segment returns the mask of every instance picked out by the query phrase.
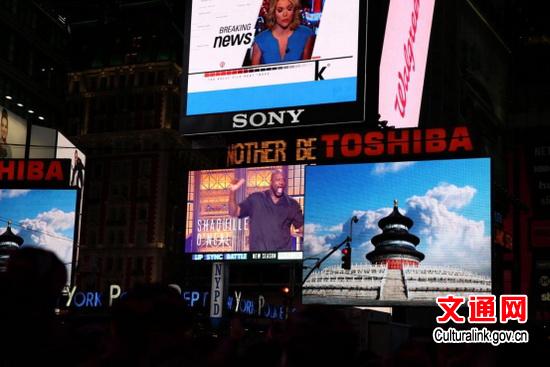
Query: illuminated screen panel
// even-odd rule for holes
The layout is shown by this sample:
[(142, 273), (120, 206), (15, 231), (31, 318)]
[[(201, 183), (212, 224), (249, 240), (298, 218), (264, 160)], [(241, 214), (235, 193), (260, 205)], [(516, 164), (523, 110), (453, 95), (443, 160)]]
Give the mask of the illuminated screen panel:
[(23, 247), (29, 246), (42, 248), (54, 252), (66, 266), (69, 284), (71, 278), (73, 263), (75, 224), (76, 219), (75, 215), (77, 200), (77, 191), (72, 189), (64, 190), (45, 190), (39, 189), (17, 190), (10, 190), (2, 189), (0, 193), (0, 232), (4, 233), (8, 221), (12, 222), (12, 231), (24, 239)]
[[(184, 87), (185, 91), (182, 130), (187, 133), (195, 133), (241, 129), (268, 128), (310, 123), (328, 122), (327, 117), (311, 106), (361, 102), (364, 79), (364, 59), (361, 55), (361, 41), (360, 18), (367, 6), (358, 0), (319, 0), (285, 1), (253, 0), (249, 1), (233, 0), (192, 0), (188, 56), (188, 72)], [(288, 39), (278, 41), (273, 34), (283, 26), (294, 29)], [(344, 116), (340, 113), (339, 122), (362, 118), (363, 113), (355, 110), (356, 116)], [(255, 111), (259, 110), (278, 110), (273, 114), (235, 113), (241, 111)], [(192, 118), (206, 116), (210, 118)]]
[(428, 54), (432, 22), (435, 4), (435, 0), (391, 0), (389, 7), (380, 66), (379, 97), (379, 112), (382, 120), (388, 121), (389, 125), (399, 128), (418, 127), (424, 80)]
[[(268, 167), (194, 171), (189, 172), (185, 252), (193, 254), (192, 260), (296, 260), (301, 259), (303, 225), (304, 185), (304, 165), (274, 166)], [(234, 192), (234, 203), (232, 199), (231, 188), (233, 184)]]
[(491, 294), (491, 219), (490, 160), (486, 158), (322, 166), (308, 166), (306, 170), (306, 218), (304, 242), (304, 257), (321, 258), (350, 235), (350, 222), (354, 216), (358, 219), (351, 227), (352, 244), (351, 270), (342, 269), (342, 253), (337, 251), (322, 264), (319, 271), (313, 272), (303, 285), (303, 303), (311, 303), (367, 305), (434, 304), (436, 296), (450, 295)]
[(0, 124), (0, 159), (8, 159), (12, 158), (17, 159), (25, 158), (25, 148), (27, 136), (27, 124), (26, 120), (1, 105), (0, 106), (0, 111), (1, 115)]
[(61, 159), (71, 159), (71, 163), (70, 186), (78, 187), (82, 188), (83, 186), (85, 173), (86, 157), (81, 150), (77, 149), (72, 142), (67, 139), (63, 134), (57, 132), (57, 137), (56, 158)]

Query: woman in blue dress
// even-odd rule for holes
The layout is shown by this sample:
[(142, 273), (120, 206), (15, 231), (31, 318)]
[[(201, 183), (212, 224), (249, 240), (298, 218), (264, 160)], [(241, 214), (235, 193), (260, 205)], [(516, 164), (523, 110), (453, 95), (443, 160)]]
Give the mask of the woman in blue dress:
[(270, 0), (269, 9), (266, 18), (266, 24), (268, 29), (256, 36), (252, 51), (251, 64), (254, 65), (305, 60), (310, 59), (312, 54), (314, 41), (314, 33), (310, 28), (300, 25), (300, 13), (301, 7), (300, 0)]

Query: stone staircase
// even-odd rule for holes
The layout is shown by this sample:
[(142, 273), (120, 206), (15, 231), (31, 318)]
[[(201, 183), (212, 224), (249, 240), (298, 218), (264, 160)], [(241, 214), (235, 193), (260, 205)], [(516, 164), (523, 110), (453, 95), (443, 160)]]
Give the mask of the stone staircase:
[(388, 269), (387, 274), (385, 280), (383, 292), (380, 299), (383, 300), (407, 300), (404, 283), (403, 279), (402, 270), (396, 269)]

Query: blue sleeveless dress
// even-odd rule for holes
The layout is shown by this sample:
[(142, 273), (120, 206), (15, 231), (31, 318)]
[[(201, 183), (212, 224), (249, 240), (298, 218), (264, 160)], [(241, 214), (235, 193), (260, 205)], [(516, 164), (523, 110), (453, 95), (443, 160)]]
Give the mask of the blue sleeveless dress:
[(286, 52), (282, 60), (279, 51), (279, 45), (277, 40), (273, 36), (271, 30), (266, 30), (261, 33), (255, 38), (255, 42), (261, 50), (262, 54), (260, 62), (263, 64), (285, 62), (302, 60), (304, 49), (308, 39), (314, 35), (314, 32), (308, 27), (300, 25), (294, 30), (293, 34), (289, 37)]

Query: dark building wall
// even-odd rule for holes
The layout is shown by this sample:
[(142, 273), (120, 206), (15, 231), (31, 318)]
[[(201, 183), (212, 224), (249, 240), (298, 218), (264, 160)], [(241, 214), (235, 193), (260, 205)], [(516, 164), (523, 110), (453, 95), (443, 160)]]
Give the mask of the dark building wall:
[(71, 48), (75, 53), (71, 60), (72, 70), (96, 69), (105, 67), (140, 64), (151, 62), (172, 61), (181, 66), (182, 40), (178, 24), (183, 20), (183, 15), (179, 6), (171, 1), (138, 1), (126, 0), (117, 2), (87, 1), (80, 4), (63, 5), (72, 28)]
[(146, 130), (160, 128), (176, 128), (178, 124), (180, 98), (178, 80), (181, 74), (181, 69), (177, 64), (168, 61), (140, 64), (133, 64), (122, 66), (86, 70), (69, 74), (68, 119), (73, 135), (81, 135), (98, 133)]
[[(66, 85), (68, 31), (66, 25), (38, 3), (33, 1), (7, 0), (0, 2), (0, 43), (2, 47), (0, 54), (0, 104), (4, 105), (23, 117), (33, 120), (40, 116), (44, 119), (36, 120), (41, 126), (60, 127), (64, 125), (64, 101)], [(5, 96), (11, 96), (13, 100), (6, 100)], [(24, 107), (17, 106), (20, 102)], [(34, 114), (28, 112), (29, 108)]]
[[(87, 168), (89, 174), (84, 198), (85, 212), (83, 218), (81, 249), (80, 253), (82, 269), (82, 275), (79, 280), (83, 286), (104, 288), (110, 284), (118, 284), (128, 287), (139, 281), (160, 281), (163, 276), (163, 265), (166, 249), (171, 244), (167, 243), (167, 233), (173, 226), (173, 208), (177, 203), (171, 199), (170, 188), (178, 174), (177, 164), (178, 160), (177, 155), (180, 145), (178, 135), (170, 130), (148, 130), (145, 135), (138, 132), (130, 133), (85, 135), (79, 139), (83, 146), (92, 145), (99, 149), (103, 148), (103, 154), (92, 155)], [(108, 148), (117, 147), (108, 154)], [(103, 145), (98, 147), (100, 139)]]
[(508, 265), (511, 270), (512, 291), (530, 294), (530, 305), (531, 317), (538, 322), (547, 323), (550, 319), (550, 300), (547, 296), (550, 289), (544, 279), (548, 274), (547, 265), (550, 258), (550, 241), (547, 236), (535, 236), (535, 229), (541, 233), (550, 233), (550, 207), (548, 203), (550, 192), (547, 185), (549, 173), (543, 169), (549, 162), (548, 146), (550, 148), (550, 106), (547, 101), (550, 96), (550, 68), (548, 62), (550, 58), (550, 28), (533, 27), (530, 33), (525, 34), (518, 42), (517, 51), (522, 57), (517, 57), (515, 67), (517, 72), (513, 81), (514, 87), (512, 110), (509, 122), (510, 130), (507, 141), (509, 147), (513, 171), (509, 186), (510, 191), (517, 200), (509, 208), (508, 214), (511, 219), (509, 230), (513, 235), (513, 246), (507, 259)]
[(90, 2), (87, 6), (91, 13), (73, 8), (68, 18), (73, 19), (72, 49), (74, 54), (68, 79), (68, 120), (71, 128), (70, 133), (87, 154), (87, 171), (80, 253), (80, 265), (77, 283), (86, 288), (106, 289), (109, 284), (118, 284), (127, 288), (138, 282), (157, 282), (163, 279), (164, 263), (169, 247), (174, 246), (174, 214), (182, 198), (173, 195), (174, 191), (179, 192), (182, 166), (187, 160), (180, 158), (186, 146), (177, 132), (180, 106), (179, 80), (181, 73), (179, 62), (182, 40), (172, 21), (172, 14), (163, 2), (121, 2), (117, 4)]
[(512, 57), (511, 50), (494, 28), (489, 24), (474, 2), (456, 0), (454, 1), (436, 2), (425, 83), (421, 116), (421, 126), (433, 126), (465, 124), (480, 132), (489, 142), (497, 137), (504, 127), (507, 117), (509, 89), (509, 75)]

